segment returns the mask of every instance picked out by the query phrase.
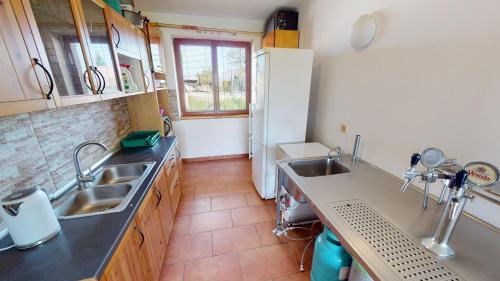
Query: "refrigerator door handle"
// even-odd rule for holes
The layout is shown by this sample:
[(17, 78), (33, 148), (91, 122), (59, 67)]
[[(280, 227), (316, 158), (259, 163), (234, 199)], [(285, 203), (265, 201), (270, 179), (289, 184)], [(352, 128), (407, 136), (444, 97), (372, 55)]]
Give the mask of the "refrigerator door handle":
[(249, 103), (249, 159), (252, 159), (252, 128), (253, 110), (253, 104), (251, 103)]

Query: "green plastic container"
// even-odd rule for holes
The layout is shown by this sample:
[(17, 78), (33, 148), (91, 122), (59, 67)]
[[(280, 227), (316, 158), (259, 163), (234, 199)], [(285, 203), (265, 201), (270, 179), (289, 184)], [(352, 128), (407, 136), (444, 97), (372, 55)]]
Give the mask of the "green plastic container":
[(121, 141), (121, 143), (122, 147), (126, 148), (135, 147), (149, 147), (153, 146), (159, 141), (160, 137), (160, 132), (158, 131), (137, 131), (129, 134), (124, 138)]
[(119, 13), (122, 14), (121, 1), (119, 0), (104, 0), (104, 2), (115, 10)]
[(351, 256), (347, 253), (333, 233), (325, 226), (323, 231), (316, 239), (313, 256), (312, 267), (310, 277), (311, 281), (344, 281), (348, 280), (348, 277), (352, 260)]

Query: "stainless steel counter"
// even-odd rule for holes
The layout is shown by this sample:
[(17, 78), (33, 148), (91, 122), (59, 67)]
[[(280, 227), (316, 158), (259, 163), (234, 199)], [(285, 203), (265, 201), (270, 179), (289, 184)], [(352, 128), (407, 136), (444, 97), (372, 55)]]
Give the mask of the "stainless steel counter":
[[(409, 280), (401, 278), (395, 271), (367, 241), (341, 215), (333, 206), (347, 202), (361, 202), (387, 220), (419, 246), (421, 239), (432, 235), (442, 214), (443, 206), (437, 205), (435, 199), (429, 200), (429, 207), (425, 210), (421, 208), (423, 197), (422, 192), (414, 186), (403, 193), (399, 191), (402, 184), (401, 180), (361, 160), (352, 163), (349, 155), (346, 155), (339, 161), (352, 172), (328, 176), (314, 177), (300, 177), (287, 165), (294, 160), (278, 162), (278, 168), (285, 172), (299, 189), (321, 219), (336, 234), (350, 254), (358, 260), (376, 280)], [(430, 256), (451, 271), (466, 280), (500, 280), (500, 234), (499, 230), (485, 225), (463, 214), (460, 219), (450, 242), (451, 247), (457, 252), (453, 257), (441, 258), (424, 248), (425, 254)]]

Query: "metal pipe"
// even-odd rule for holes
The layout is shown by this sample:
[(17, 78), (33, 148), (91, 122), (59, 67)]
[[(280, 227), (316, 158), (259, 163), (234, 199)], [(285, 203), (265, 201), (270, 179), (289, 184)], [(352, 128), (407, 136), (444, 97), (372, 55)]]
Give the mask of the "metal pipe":
[(358, 160), (359, 147), (361, 139), (361, 137), (360, 135), (356, 135), (353, 150), (352, 155), (352, 159), (354, 162), (357, 158)]
[(192, 30), (198, 32), (204, 32), (202, 31), (211, 32), (217, 32), (235, 34), (253, 35), (256, 36), (262, 36), (265, 34), (262, 32), (247, 31), (241, 30), (235, 30), (225, 29), (213, 28), (196, 26), (188, 25), (181, 25), (164, 23), (152, 22), (151, 21), (150, 26), (156, 27), (171, 28), (187, 30)]

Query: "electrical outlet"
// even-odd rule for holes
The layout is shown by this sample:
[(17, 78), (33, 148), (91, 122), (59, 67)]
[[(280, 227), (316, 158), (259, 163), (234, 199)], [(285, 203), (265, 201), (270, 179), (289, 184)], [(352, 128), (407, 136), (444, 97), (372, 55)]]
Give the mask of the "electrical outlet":
[(341, 124), (340, 127), (340, 131), (345, 134), (347, 133), (347, 125), (345, 124)]

